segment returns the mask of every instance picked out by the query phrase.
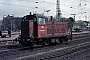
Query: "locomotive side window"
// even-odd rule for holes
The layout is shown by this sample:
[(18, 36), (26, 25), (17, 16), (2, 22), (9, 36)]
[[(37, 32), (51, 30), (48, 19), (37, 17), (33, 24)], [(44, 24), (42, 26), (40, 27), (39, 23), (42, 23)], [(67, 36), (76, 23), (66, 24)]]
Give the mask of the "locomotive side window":
[(38, 18), (38, 24), (45, 24), (45, 18)]
[(36, 18), (34, 18), (34, 22), (36, 22)]

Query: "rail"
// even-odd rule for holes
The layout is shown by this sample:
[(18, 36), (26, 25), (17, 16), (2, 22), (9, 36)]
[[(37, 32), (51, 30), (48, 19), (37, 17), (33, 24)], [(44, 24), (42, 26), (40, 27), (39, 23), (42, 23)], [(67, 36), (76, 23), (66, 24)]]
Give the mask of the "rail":
[(3, 40), (1, 41), (0, 42), (0, 46), (7, 45), (11, 45), (20, 44), (14, 40)]
[[(20, 44), (14, 40), (16, 39), (12, 39), (10, 40), (2, 40), (0, 41), (0, 45), (9, 45)], [(86, 37), (84, 36), (90, 36), (90, 33), (82, 33), (78, 34), (73, 34), (72, 38), (73, 36), (73, 39), (77, 37), (77, 38), (80, 37), (84, 37), (82, 36)]]
[[(85, 38), (86, 39), (77, 39), (77, 42), (76, 40), (74, 41), (70, 41), (69, 44), (66, 45), (64, 44), (54, 46), (44, 47), (46, 48), (41, 48), (33, 49), (33, 51), (31, 49), (31, 52), (30, 50), (26, 50), (28, 48), (24, 47), (26, 48), (25, 51), (26, 52), (21, 51), (23, 50), (23, 47), (20, 47), (18, 51), (15, 47), (15, 49), (3, 50), (1, 52), (2, 56), (4, 52), (5, 53), (4, 56), (10, 55), (7, 57), (9, 58), (10, 56), (10, 59), (7, 60), (15, 60), (13, 59), (18, 60), (27, 60), (27, 58), (30, 60), (46, 60), (44, 59), (49, 60), (47, 59), (52, 60), (52, 58), (59, 57), (64, 57), (64, 55), (72, 54), (73, 52), (77, 53), (75, 52), (81, 49), (82, 50), (84, 50), (85, 47), (85, 50), (87, 46), (89, 49), (90, 45), (90, 41), (88, 40), (90, 39), (88, 36), (89, 39)], [(12, 58), (16, 56), (18, 55), (18, 57), (16, 58)], [(22, 53), (21, 54), (21, 55), (18, 54)], [(31, 53), (33, 52), (34, 52), (35, 53)], [(85, 37), (81, 37), (83, 38)], [(61, 60), (60, 58), (59, 60)], [(12, 53), (14, 54), (11, 54)]]
[[(73, 54), (77, 53), (81, 53), (78, 51), (84, 50), (85, 50), (85, 49), (90, 47), (90, 42), (87, 42), (80, 44), (68, 47), (61, 48), (48, 51), (42, 52), (35, 54), (26, 56), (13, 59), (14, 60), (26, 60), (27, 58), (31, 60), (46, 60), (44, 59), (49, 60), (47, 59), (52, 60), (53, 58), (60, 57), (61, 58), (66, 56), (67, 55), (71, 55), (73, 52)], [(12, 60), (12, 59), (11, 58), (11, 60)]]

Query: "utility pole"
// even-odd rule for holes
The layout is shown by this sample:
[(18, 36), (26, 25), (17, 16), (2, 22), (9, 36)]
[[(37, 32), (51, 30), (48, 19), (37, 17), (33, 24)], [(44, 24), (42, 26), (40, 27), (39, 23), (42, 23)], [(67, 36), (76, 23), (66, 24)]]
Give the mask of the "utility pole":
[(54, 24), (53, 17), (51, 16), (52, 28), (52, 35), (54, 35)]
[(13, 23), (14, 31), (16, 31), (15, 23), (15, 19), (13, 19)]
[(13, 14), (9, 17), (11, 17), (10, 21), (11, 19), (11, 33), (13, 29), (13, 18), (14, 18)]
[(5, 32), (5, 20), (6, 16), (4, 14), (3, 19), (3, 27), (4, 25), (3, 29)]
[(82, 0), (80, 0), (80, 4), (79, 4), (81, 11), (81, 15), (80, 20), (82, 20)]
[(60, 6), (60, 0), (57, 0), (56, 11), (56, 17), (57, 21), (60, 21), (61, 17), (61, 13)]
[(70, 28), (70, 34), (71, 38), (70, 36), (71, 40), (72, 40), (72, 31), (74, 19), (71, 17), (69, 18)]
[[(71, 14), (71, 15), (74, 15), (74, 18), (73, 19), (74, 19), (74, 21), (72, 22), (72, 26), (74, 26), (75, 23), (75, 16), (76, 16), (76, 14)], [(73, 28), (73, 27), (72, 27)]]
[(70, 15), (74, 15), (74, 22), (75, 20), (75, 15), (77, 14), (72, 14)]

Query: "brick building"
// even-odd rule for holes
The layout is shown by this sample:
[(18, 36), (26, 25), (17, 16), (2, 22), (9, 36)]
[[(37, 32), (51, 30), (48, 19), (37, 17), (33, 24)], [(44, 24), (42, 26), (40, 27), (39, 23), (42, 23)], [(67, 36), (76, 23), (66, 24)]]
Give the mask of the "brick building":
[(16, 17), (8, 15), (9, 16), (3, 17), (3, 30), (6, 31), (4, 30), (9, 30), (13, 31), (20, 30), (21, 29), (21, 25), (22, 17)]

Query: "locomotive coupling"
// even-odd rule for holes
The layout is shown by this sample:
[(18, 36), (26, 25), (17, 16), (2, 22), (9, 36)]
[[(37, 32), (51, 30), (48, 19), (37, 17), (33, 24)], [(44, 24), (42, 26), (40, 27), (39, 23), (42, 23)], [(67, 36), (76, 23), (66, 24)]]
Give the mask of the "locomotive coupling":
[(15, 38), (16, 43), (18, 40), (18, 38)]

